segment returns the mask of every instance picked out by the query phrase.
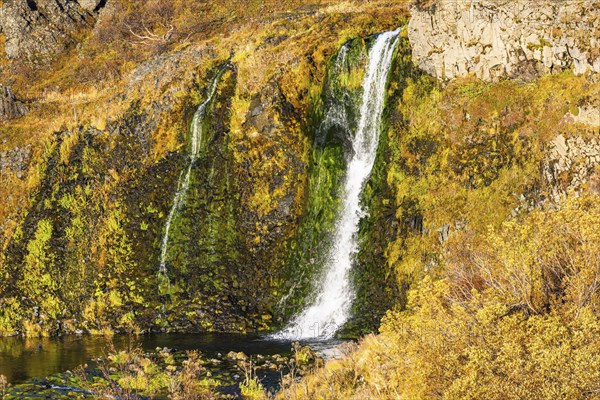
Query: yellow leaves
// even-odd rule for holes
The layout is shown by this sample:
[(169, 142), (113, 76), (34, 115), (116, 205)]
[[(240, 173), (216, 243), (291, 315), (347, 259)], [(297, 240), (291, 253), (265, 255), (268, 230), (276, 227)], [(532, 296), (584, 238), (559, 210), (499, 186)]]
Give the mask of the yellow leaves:
[[(389, 311), (383, 320), (380, 336), (367, 338), (354, 354), (330, 363), (301, 382), (306, 391), (305, 397), (298, 395), (298, 389), (291, 398), (318, 398), (329, 395), (334, 398), (367, 398), (524, 399), (582, 399), (598, 390), (600, 379), (600, 316), (596, 300), (599, 290), (594, 284), (598, 279), (600, 235), (600, 197), (570, 198), (561, 210), (537, 210), (519, 220), (512, 220), (477, 235), (459, 235), (448, 243), (449, 254), (445, 263), (451, 262), (456, 274), (447, 274), (448, 278), (437, 280), (426, 274), (408, 294), (407, 311)], [(456, 286), (465, 283), (457, 279), (471, 278), (471, 284), (457, 297)], [(558, 298), (546, 307), (546, 290)], [(364, 384), (357, 387), (351, 377), (359, 374)], [(587, 293), (587, 302), (581, 302), (582, 292)], [(561, 284), (552, 286), (557, 278)]]
[[(479, 290), (489, 289), (498, 297), (510, 302), (512, 306), (528, 308), (532, 313), (540, 313), (550, 306), (560, 306), (566, 299), (568, 304), (578, 307), (598, 303), (598, 286), (597, 281), (600, 276), (599, 258), (600, 248), (600, 233), (588, 227), (600, 224), (600, 201), (596, 198), (570, 199), (561, 211), (535, 211), (521, 220), (511, 220), (503, 223), (500, 229), (492, 228), (485, 234), (453, 237), (448, 241), (446, 258), (447, 274), (451, 277), (455, 290), (464, 287), (474, 287)], [(580, 209), (582, 204), (593, 204), (584, 210)]]
[[(403, 380), (398, 383), (398, 390), (407, 398), (420, 398), (442, 392), (449, 399), (480, 398), (550, 398), (557, 393), (580, 398), (584, 387), (589, 388), (594, 382), (591, 377), (586, 378), (578, 389), (571, 389), (571, 371), (592, 368), (598, 365), (600, 358), (585, 346), (579, 349), (570, 342), (570, 327), (558, 318), (541, 316), (525, 319), (516, 315), (502, 318), (492, 305), (483, 307), (474, 319), (465, 309), (456, 308), (453, 318), (443, 318), (447, 313), (439, 313), (438, 306), (431, 308), (422, 306), (412, 318), (403, 320), (408, 324), (410, 335), (402, 334), (394, 336), (395, 332), (385, 331), (384, 340), (393, 340), (399, 346), (398, 353), (388, 353), (392, 358), (400, 360), (410, 357), (413, 361), (410, 366), (400, 371)], [(599, 336), (586, 336), (598, 346)], [(402, 368), (403, 362), (396, 362), (397, 367)], [(589, 352), (587, 357), (580, 357), (584, 352)], [(599, 328), (597, 316), (594, 325)]]
[(0, 302), (0, 337), (14, 335), (16, 332), (18, 323), (22, 317), (21, 314), (22, 311), (20, 302), (14, 297), (4, 297)]
[(347, 87), (348, 90), (356, 90), (361, 87), (364, 77), (366, 70), (362, 68), (353, 69), (348, 72), (342, 72), (338, 78), (343, 86)]
[[(388, 131), (393, 153), (386, 181), (396, 189), (395, 219), (400, 223), (421, 216), (424, 232), (398, 231), (398, 238), (386, 250), (386, 260), (395, 268), (400, 284), (413, 283), (406, 311), (391, 311), (385, 316), (378, 341), (365, 341), (353, 356), (330, 364), (301, 383), (307, 394), (293, 398), (350, 398), (361, 393), (362, 398), (534, 399), (583, 398), (600, 390), (600, 201), (598, 197), (570, 198), (560, 210), (538, 210), (528, 213), (518, 196), (539, 188), (539, 167), (548, 138), (564, 128), (564, 113), (591, 94), (584, 78), (567, 73), (547, 77), (526, 86), (514, 81), (489, 84), (466, 78), (443, 90), (425, 78), (408, 79), (401, 103), (390, 105), (400, 116)], [(351, 379), (332, 380), (333, 372), (362, 374), (366, 387), (355, 387)], [(443, 245), (437, 244), (437, 229), (445, 224), (451, 224), (451, 235)], [(431, 144), (431, 155), (425, 158), (426, 144)], [(377, 351), (384, 346), (387, 350), (384, 357)], [(435, 255), (442, 256), (438, 266)]]
[(59, 152), (60, 156), (60, 161), (63, 165), (67, 165), (69, 163), (70, 157), (74, 147), (79, 143), (80, 139), (80, 135), (79, 131), (75, 131), (67, 134), (62, 141)]
[(106, 222), (106, 226), (108, 230), (108, 232), (113, 233), (119, 232), (121, 229), (120, 219), (115, 215), (110, 215)]
[(109, 294), (108, 295), (108, 303), (110, 307), (119, 307), (123, 305), (123, 302), (120, 293), (116, 290), (111, 290)]
[(242, 125), (245, 121), (246, 116), (250, 105), (250, 101), (249, 98), (241, 97), (238, 93), (231, 99), (231, 105), (230, 112), (231, 114), (230, 127), (233, 133), (238, 137), (242, 136), (243, 129)]
[(265, 216), (271, 210), (272, 198), (268, 182), (264, 182), (263, 184), (257, 185), (255, 186), (255, 190), (252, 194), (250, 198), (249, 203), (256, 211), (259, 217), (261, 218)]
[(27, 248), (28, 253), (25, 257), (25, 261), (23, 277), (19, 285), (24, 292), (30, 297), (40, 299), (52, 294), (58, 287), (58, 276), (50, 276), (55, 275), (54, 256), (51, 250), (49, 242), (51, 238), (53, 230), (52, 224), (50, 220), (44, 219), (39, 221), (35, 234), (35, 238), (28, 243)]

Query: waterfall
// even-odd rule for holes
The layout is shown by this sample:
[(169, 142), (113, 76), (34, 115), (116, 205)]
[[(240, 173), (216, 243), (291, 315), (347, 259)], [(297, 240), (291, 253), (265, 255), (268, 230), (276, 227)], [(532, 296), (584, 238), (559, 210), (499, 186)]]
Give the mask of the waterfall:
[(189, 187), (192, 170), (194, 163), (199, 157), (202, 149), (203, 131), (203, 123), (206, 113), (214, 98), (216, 91), (217, 83), (220, 75), (218, 72), (213, 79), (208, 90), (208, 95), (206, 99), (197, 109), (193, 117), (191, 124), (191, 150), (189, 156), (188, 168), (181, 172), (171, 208), (167, 217), (164, 228), (164, 232), (161, 244), (161, 250), (159, 270), (159, 285), (165, 283), (168, 285), (170, 282), (167, 269), (167, 255), (171, 226), (173, 220), (183, 207)]
[[(275, 338), (295, 340), (312, 338), (327, 339), (332, 337), (335, 333), (349, 318), (354, 297), (350, 273), (354, 255), (357, 251), (357, 236), (360, 219), (365, 213), (359, 204), (362, 190), (372, 170), (376, 157), (383, 113), (388, 75), (394, 51), (398, 41), (399, 29), (378, 35), (369, 52), (365, 75), (362, 84), (362, 99), (359, 110), (357, 127), (352, 139), (352, 151), (347, 162), (346, 172), (341, 193), (342, 202), (333, 233), (333, 246), (329, 253), (322, 281), (318, 284), (316, 299), (289, 323), (287, 327), (274, 335)], [(343, 116), (334, 109), (325, 111), (324, 123), (331, 123), (338, 119), (337, 123), (343, 126), (347, 126), (346, 120), (340, 121)], [(339, 62), (345, 62), (347, 50), (342, 47), (336, 61), (336, 69)]]

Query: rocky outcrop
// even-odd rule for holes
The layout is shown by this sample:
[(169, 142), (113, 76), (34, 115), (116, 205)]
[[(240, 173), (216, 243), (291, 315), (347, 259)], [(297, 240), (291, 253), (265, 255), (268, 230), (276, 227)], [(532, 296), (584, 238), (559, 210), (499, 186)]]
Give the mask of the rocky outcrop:
[(589, 182), (596, 169), (600, 164), (600, 142), (597, 138), (593, 138), (586, 140), (580, 136), (575, 136), (566, 138), (562, 135), (558, 135), (552, 142), (547, 156), (542, 167), (542, 174), (544, 181), (549, 186), (549, 199), (551, 203), (558, 204), (565, 195), (570, 191), (580, 192), (584, 184)]
[(28, 168), (31, 157), (31, 149), (29, 145), (25, 147), (17, 147), (6, 152), (0, 151), (0, 172), (4, 170), (10, 170), (16, 173), (17, 177), (21, 178)]
[(574, 123), (582, 124), (594, 128), (600, 128), (600, 104), (595, 105), (587, 105), (579, 106), (575, 114), (571, 113), (568, 114), (567, 117), (572, 119)]
[(78, 0), (78, 2), (83, 9), (91, 13), (92, 12), (97, 12), (103, 7), (106, 2), (106, 0)]
[(0, 85), (0, 121), (8, 120), (19, 117), (25, 115), (28, 111), (26, 106), (19, 101), (17, 99), (10, 88)]
[(600, 0), (572, 1), (534, 1), (493, 0), (449, 1), (416, 2), (412, 9), (412, 17), (408, 28), (414, 59), (421, 69), (442, 80), (473, 74), (482, 79), (489, 81), (502, 77), (532, 79), (542, 74), (570, 68), (578, 75), (589, 71), (600, 72)]
[(91, 26), (95, 20), (95, 14), (104, 4), (106, 0), (83, 0), (79, 1), (67, 0), (6, 0), (0, 10), (0, 32), (6, 36), (5, 51), (8, 58), (22, 60), (35, 65), (43, 64), (67, 46), (75, 42), (74, 36), (79, 29)]

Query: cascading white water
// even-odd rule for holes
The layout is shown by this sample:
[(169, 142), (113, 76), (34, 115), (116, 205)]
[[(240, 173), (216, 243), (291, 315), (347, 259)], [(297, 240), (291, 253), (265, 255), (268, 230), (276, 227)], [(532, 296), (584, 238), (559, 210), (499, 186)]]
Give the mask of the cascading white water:
[(169, 283), (168, 271), (166, 265), (170, 231), (171, 225), (174, 218), (184, 205), (190, 182), (191, 174), (194, 163), (198, 158), (200, 154), (203, 135), (203, 122), (206, 112), (214, 97), (216, 90), (219, 74), (217, 74), (210, 85), (207, 98), (197, 109), (194, 115), (191, 125), (191, 149), (189, 157), (189, 163), (187, 169), (182, 172), (179, 179), (177, 190), (174, 197), (172, 206), (169, 212), (164, 228), (164, 234), (162, 239), (159, 272), (159, 277), (164, 282)]
[[(354, 295), (350, 277), (350, 272), (353, 257), (357, 250), (357, 233), (360, 220), (364, 213), (360, 205), (360, 195), (374, 165), (378, 146), (382, 114), (384, 107), (387, 80), (394, 50), (398, 41), (399, 29), (378, 35), (369, 53), (368, 62), (362, 86), (363, 91), (358, 124), (352, 143), (353, 154), (349, 158), (342, 191), (343, 201), (335, 228), (333, 239), (334, 244), (329, 256), (323, 281), (320, 283), (315, 301), (290, 322), (286, 328), (274, 335), (275, 338), (292, 340), (305, 339), (329, 339), (348, 320)], [(341, 49), (340, 54), (346, 55), (346, 49)]]

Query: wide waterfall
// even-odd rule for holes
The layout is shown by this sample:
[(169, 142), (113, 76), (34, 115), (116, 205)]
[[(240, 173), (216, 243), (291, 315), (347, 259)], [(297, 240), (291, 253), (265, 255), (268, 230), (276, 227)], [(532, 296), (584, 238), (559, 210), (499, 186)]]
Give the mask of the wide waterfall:
[(201, 154), (203, 135), (203, 124), (207, 111), (210, 107), (215, 96), (217, 84), (220, 75), (218, 72), (209, 86), (206, 100), (198, 107), (193, 117), (191, 124), (191, 150), (189, 156), (189, 161), (187, 169), (182, 172), (179, 179), (176, 193), (164, 227), (164, 232), (161, 245), (161, 250), (159, 272), (159, 284), (168, 284), (169, 280), (167, 268), (167, 253), (169, 242), (170, 231), (173, 220), (183, 207), (189, 187), (193, 165)]
[[(341, 192), (342, 200), (333, 235), (332, 248), (328, 255), (323, 277), (317, 288), (317, 293), (314, 301), (290, 322), (288, 326), (273, 337), (284, 339), (307, 339), (312, 338), (327, 339), (332, 337), (335, 333), (349, 318), (354, 294), (350, 274), (354, 255), (357, 250), (357, 233), (360, 220), (364, 213), (360, 205), (361, 194), (365, 183), (368, 179), (374, 164), (377, 152), (388, 77), (394, 51), (398, 41), (399, 30), (379, 34), (369, 51), (366, 69), (362, 84), (362, 96), (358, 116), (358, 123), (352, 139), (352, 149), (347, 161), (346, 172)], [(334, 109), (325, 111), (324, 123), (332, 123), (331, 119), (340, 119), (340, 115)], [(342, 48), (335, 63), (345, 62), (346, 49)], [(337, 122), (347, 126), (342, 120)]]

